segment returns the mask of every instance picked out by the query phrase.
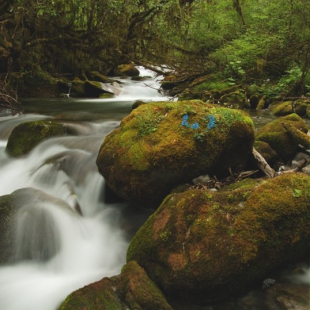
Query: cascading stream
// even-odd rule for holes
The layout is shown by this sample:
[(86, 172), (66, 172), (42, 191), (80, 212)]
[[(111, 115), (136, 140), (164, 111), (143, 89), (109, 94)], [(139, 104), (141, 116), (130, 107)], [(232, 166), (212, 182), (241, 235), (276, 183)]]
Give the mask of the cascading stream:
[[(117, 275), (124, 264), (128, 242), (121, 227), (121, 211), (126, 205), (109, 205), (104, 203), (102, 197), (104, 181), (97, 171), (95, 162), (99, 148), (105, 136), (117, 126), (123, 115), (111, 112), (100, 121), (86, 122), (79, 121), (70, 123), (77, 135), (49, 139), (40, 144), (25, 157), (17, 159), (10, 158), (5, 152), (6, 143), (13, 128), (23, 121), (45, 119), (55, 115), (54, 109), (65, 113), (67, 107), (71, 116), (77, 115), (81, 120), (81, 113), (89, 112), (95, 120), (97, 115), (92, 109), (96, 106), (96, 111), (100, 110), (99, 118), (107, 107), (104, 100), (90, 100), (90, 105), (84, 103), (81, 107), (81, 101), (69, 99), (68, 103), (54, 101), (50, 108), (52, 112), (41, 115), (35, 113), (18, 116), (4, 116), (0, 118), (0, 196), (10, 194), (15, 191), (14, 195), (18, 197), (16, 220), (14, 228), (13, 252), (8, 264), (0, 267), (0, 310), (20, 310), (24, 309), (43, 310), (55, 310), (70, 292), (107, 276)], [(153, 88), (160, 88), (152, 72), (144, 69), (140, 74), (152, 77), (146, 82), (124, 81), (122, 92), (119, 97), (112, 100), (116, 104), (125, 101), (129, 112), (132, 101), (139, 99), (167, 100)], [(43, 102), (38, 103), (36, 110), (40, 110)], [(150, 83), (153, 87), (148, 87), (143, 83)]]

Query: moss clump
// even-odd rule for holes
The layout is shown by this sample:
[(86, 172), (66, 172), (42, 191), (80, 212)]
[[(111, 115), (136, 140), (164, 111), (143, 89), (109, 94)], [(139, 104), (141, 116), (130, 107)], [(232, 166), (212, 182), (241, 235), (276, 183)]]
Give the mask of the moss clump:
[(108, 310), (123, 310), (123, 306), (119, 298), (115, 292), (114, 287), (118, 280), (117, 277), (110, 278), (105, 278), (97, 282), (91, 284), (85, 287), (70, 294), (60, 306), (58, 310), (68, 310), (85, 309)]
[(174, 187), (188, 182), (202, 174), (211, 173), (215, 174), (228, 173), (228, 167), (237, 170), (241, 169), (245, 166), (254, 141), (254, 127), (252, 121), (248, 115), (239, 110), (228, 109), (196, 100), (178, 102), (161, 102), (144, 104), (135, 109), (121, 121), (120, 127), (107, 136), (100, 149), (97, 161), (100, 173), (104, 176), (110, 188), (125, 199), (157, 207), (162, 200)]
[(276, 103), (270, 105), (269, 108), (272, 113), (277, 116), (281, 116), (288, 115), (294, 113), (302, 117), (306, 116), (307, 106), (308, 108), (308, 102), (304, 100), (298, 100), (294, 101), (287, 101)]
[(124, 295), (123, 297), (127, 305), (129, 305), (129, 309), (136, 309), (159, 310), (157, 309), (166, 310), (172, 310), (172, 308), (167, 302), (164, 296), (157, 286), (148, 276), (144, 269), (139, 266), (135, 261), (131, 261), (123, 267), (121, 274), (122, 283), (123, 287)]
[(124, 266), (122, 270), (121, 275), (110, 278), (104, 278), (99, 281), (86, 286), (70, 294), (61, 305), (59, 309), (60, 310), (93, 309), (100, 310), (122, 310), (126, 309), (169, 310), (173, 310), (167, 302), (164, 296), (159, 289), (140, 266), (136, 262), (132, 261)]
[(298, 142), (293, 139), (283, 126), (282, 123), (290, 124), (305, 133), (308, 131), (308, 127), (301, 117), (294, 113), (287, 116), (281, 117), (273, 121), (261, 128), (257, 130), (256, 137), (256, 141), (262, 141), (268, 143), (271, 148), (276, 152), (277, 156), (285, 162), (293, 158), (294, 154), (295, 155), (298, 144)]
[[(183, 193), (173, 194), (167, 197), (161, 205), (140, 229), (134, 237), (128, 249), (127, 256), (128, 261), (135, 260), (146, 270), (151, 279), (161, 287), (164, 293), (174, 298), (197, 302), (206, 302), (228, 298), (249, 289), (253, 284), (264, 279), (273, 269), (298, 259), (308, 251), (310, 237), (310, 229), (308, 224), (310, 219), (310, 176), (300, 173), (282, 175), (253, 186), (248, 184), (241, 188), (234, 190), (228, 190), (212, 193), (212, 198), (206, 196), (206, 192), (202, 190), (189, 190)], [(160, 237), (167, 231), (171, 232), (168, 242)]]
[(135, 76), (139, 76), (140, 72), (139, 71), (134, 65), (130, 64), (122, 64), (118, 66), (118, 70), (119, 70), (121, 74), (128, 76), (135, 77)]
[(36, 121), (24, 122), (15, 127), (9, 137), (8, 142), (6, 148), (6, 152), (11, 156), (16, 157), (26, 155), (36, 146), (44, 140), (54, 137), (67, 135), (68, 131), (66, 127), (62, 124), (51, 121), (45, 120), (43, 121)]

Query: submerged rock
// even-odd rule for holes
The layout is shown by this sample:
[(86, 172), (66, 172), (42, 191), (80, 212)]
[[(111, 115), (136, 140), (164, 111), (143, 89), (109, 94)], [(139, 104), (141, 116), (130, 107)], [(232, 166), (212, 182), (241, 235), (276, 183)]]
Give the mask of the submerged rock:
[(60, 237), (58, 227), (52, 214), (55, 211), (61, 209), (63, 214), (68, 214), (71, 218), (80, 216), (63, 201), (47, 194), (42, 191), (31, 188), (24, 188), (14, 191), (11, 195), (0, 196), (0, 263), (5, 263), (9, 261), (30, 260), (41, 261), (48, 260), (58, 252), (60, 248)]
[(137, 263), (132, 261), (124, 266), (120, 275), (109, 278), (104, 278), (101, 280), (86, 286), (70, 294), (61, 305), (59, 310), (72, 310), (81, 309), (104, 310), (144, 309), (147, 310), (173, 310), (167, 302), (164, 296), (158, 288), (149, 278), (145, 272)]
[(247, 114), (239, 110), (229, 109), (197, 101), (185, 101), (183, 102), (161, 102), (144, 104), (133, 110), (130, 115), (122, 120), (120, 127), (107, 136), (102, 145), (97, 160), (97, 164), (100, 172), (104, 177), (110, 188), (123, 198), (143, 205), (157, 207), (164, 197), (177, 185), (186, 183), (203, 174), (228, 174), (228, 167), (235, 171), (242, 170), (247, 163), (249, 153), (251, 153), (254, 139), (254, 129), (253, 122)]
[(310, 184), (310, 176), (300, 173), (282, 175), (275, 178), (264, 181), (259, 185), (253, 187), (247, 186), (241, 189), (212, 192), (201, 190), (190, 190), (168, 196), (161, 205), (139, 230), (132, 240), (127, 253), (127, 261), (135, 260), (144, 268), (152, 280), (162, 288), (164, 294), (174, 298), (199, 303), (225, 299), (248, 290), (258, 281), (261, 282), (273, 270), (298, 259), (308, 251), (310, 238), (310, 198), (309, 194)]

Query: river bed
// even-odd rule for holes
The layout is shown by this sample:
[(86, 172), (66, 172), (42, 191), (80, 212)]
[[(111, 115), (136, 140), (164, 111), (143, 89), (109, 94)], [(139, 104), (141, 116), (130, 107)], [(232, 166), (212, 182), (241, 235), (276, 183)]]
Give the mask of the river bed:
[[(144, 210), (131, 211), (125, 202), (109, 202), (104, 193), (104, 180), (98, 172), (95, 162), (99, 148), (105, 136), (118, 126), (122, 118), (130, 113), (134, 100), (158, 101), (172, 99), (162, 96), (156, 89), (160, 87), (157, 78), (151, 71), (141, 69), (143, 75), (151, 75), (150, 80), (145, 82), (124, 81), (124, 90), (119, 97), (111, 99), (83, 99), (63, 98), (43, 99), (35, 98), (23, 100), (24, 114), (13, 116), (3, 114), (0, 119), (0, 195), (7, 195), (19, 189), (34, 188), (43, 198), (34, 197), (26, 202), (18, 225), (19, 229), (15, 242), (15, 262), (0, 267), (0, 310), (21, 310), (25, 309), (40, 310), (55, 310), (69, 293), (87, 284), (98, 280), (104, 277), (118, 274), (125, 263), (125, 255), (131, 236), (151, 213), (146, 205)], [(50, 118), (69, 123), (77, 134), (73, 136), (50, 139), (40, 144), (27, 156), (20, 159), (9, 158), (5, 151), (6, 142), (13, 128), (23, 121)], [(236, 310), (271, 310), (270, 303), (267, 298), (262, 286), (240, 298), (225, 304), (204, 306), (175, 305), (175, 309)], [(294, 283), (295, 287), (309, 285), (309, 268), (304, 262), (298, 265), (289, 266), (280, 273), (270, 276), (272, 286), (274, 280), (281, 283)], [(38, 236), (45, 234), (47, 229), (33, 220), (38, 217), (42, 219), (38, 214), (42, 208), (53, 224), (48, 240), (38, 242)], [(256, 126), (259, 127), (275, 118), (266, 111), (251, 113)], [(57, 254), (46, 260), (29, 253), (28, 248), (34, 253), (41, 250), (37, 245), (46, 247), (46, 251), (52, 251), (51, 246), (59, 247)], [(63, 210), (60, 206), (73, 209), (78, 204), (84, 217)], [(53, 204), (53, 212), (49, 205)], [(47, 197), (53, 197), (52, 202)]]

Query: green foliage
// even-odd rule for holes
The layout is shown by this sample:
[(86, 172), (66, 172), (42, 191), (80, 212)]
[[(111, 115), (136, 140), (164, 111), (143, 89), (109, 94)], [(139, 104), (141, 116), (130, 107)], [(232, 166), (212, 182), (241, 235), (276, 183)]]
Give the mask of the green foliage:
[(293, 197), (298, 198), (302, 196), (302, 190), (298, 189), (294, 189)]
[[(121, 62), (138, 59), (158, 64), (168, 64), (187, 74), (212, 73), (229, 86), (241, 83), (256, 83), (272, 95), (278, 92), (287, 92), (297, 83), (301, 83), (301, 91), (309, 92), (310, 86), (308, 74), (310, 67), (310, 8), (307, 0), (294, 1), (280, 0), (275, 1), (261, 0), (240, 1), (240, 9), (236, 9), (231, 0), (215, 1), (201, 1), (197, 0), (185, 2), (174, 0), (102, 0), (70, 0), (66, 1), (54, 0), (18, 0), (8, 5), (10, 14), (3, 24), (0, 42), (0, 72), (22, 72), (21, 67), (27, 68), (28, 72), (35, 75), (33, 68), (40, 67), (51, 74), (68, 73), (76, 76), (89, 70), (106, 71)], [(197, 90), (206, 86), (218, 89), (218, 85), (202, 85)], [(264, 86), (266, 80), (271, 81)]]

